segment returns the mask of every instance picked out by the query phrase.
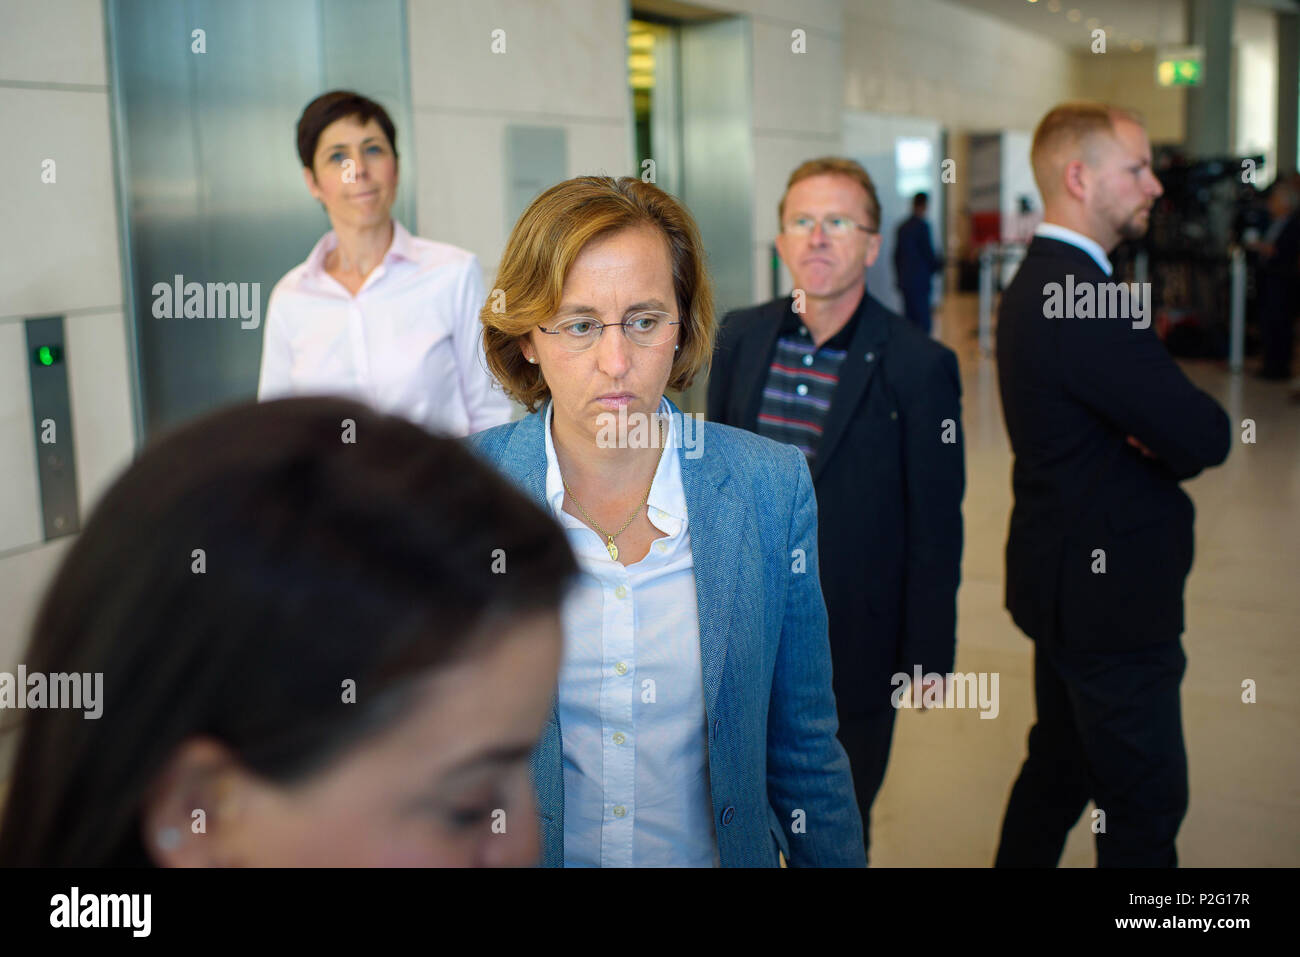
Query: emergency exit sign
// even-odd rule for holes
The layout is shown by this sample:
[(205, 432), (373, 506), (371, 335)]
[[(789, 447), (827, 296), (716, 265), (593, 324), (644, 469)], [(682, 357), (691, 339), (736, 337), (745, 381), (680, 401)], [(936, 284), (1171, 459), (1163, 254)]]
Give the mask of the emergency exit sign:
[(1156, 80), (1161, 87), (1187, 86), (1200, 86), (1203, 81), (1203, 50), (1198, 47), (1191, 47), (1164, 51), (1157, 57), (1156, 70)]

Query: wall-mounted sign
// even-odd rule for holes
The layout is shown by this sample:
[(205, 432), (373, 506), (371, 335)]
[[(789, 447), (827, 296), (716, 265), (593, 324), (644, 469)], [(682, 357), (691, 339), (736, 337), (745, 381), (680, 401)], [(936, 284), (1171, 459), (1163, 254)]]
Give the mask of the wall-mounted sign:
[(1203, 65), (1204, 51), (1201, 46), (1164, 49), (1158, 53), (1156, 63), (1156, 80), (1161, 87), (1187, 86), (1200, 86), (1203, 82)]

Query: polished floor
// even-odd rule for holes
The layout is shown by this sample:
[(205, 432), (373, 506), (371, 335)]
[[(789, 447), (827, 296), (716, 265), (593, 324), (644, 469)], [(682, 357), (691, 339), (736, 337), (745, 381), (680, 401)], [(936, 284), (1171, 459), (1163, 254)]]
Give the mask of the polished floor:
[[(1300, 866), (1300, 532), (1300, 402), (1290, 401), (1288, 385), (1229, 374), (1224, 362), (1189, 362), (1183, 366), (1190, 378), (1222, 403), (1237, 427), (1237, 439), (1227, 461), (1184, 485), (1197, 508), (1195, 563), (1186, 588), (1186, 671), (1181, 694), (1190, 776), (1190, 806), (1177, 842), (1181, 866)], [(900, 711), (887, 775), (873, 812), (872, 866), (989, 866), (993, 860), (1006, 801), (1025, 754), (1026, 736), (1033, 722), (1032, 647), (1003, 608), (1003, 551), (1011, 506), (1009, 445), (1001, 418), (994, 360), (979, 354), (974, 296), (955, 296), (938, 313), (938, 337), (959, 354), (963, 379), (963, 417), (967, 447), (966, 538), (959, 603), (956, 671), (999, 673), (1000, 710), (996, 719), (981, 719), (975, 710)], [(1061, 866), (1089, 867), (1095, 864), (1089, 807), (1070, 835)], [(1242, 443), (1240, 424), (1247, 417), (1256, 423), (1256, 444)], [(1255, 681), (1257, 703), (1242, 703), (1242, 682)]]

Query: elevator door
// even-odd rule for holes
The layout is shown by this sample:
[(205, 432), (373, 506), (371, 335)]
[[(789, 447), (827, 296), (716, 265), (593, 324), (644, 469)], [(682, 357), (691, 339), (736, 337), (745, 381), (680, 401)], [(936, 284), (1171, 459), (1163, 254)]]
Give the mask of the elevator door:
[[(135, 342), (137, 422), (143, 437), (219, 405), (255, 395), (267, 301), (277, 279), (303, 259), (329, 226), (325, 213), (304, 187), (296, 150), (295, 125), (304, 106), (318, 94), (334, 88), (351, 88), (383, 104), (396, 123), (401, 185), (393, 215), (414, 232), (414, 139), (407, 68), (404, 0), (111, 0), (107, 5), (118, 161), (129, 265), (131, 329)], [(237, 284), (257, 322), (210, 309), (201, 317), (159, 317), (159, 283), (175, 287), (179, 275), (181, 284)], [(204, 298), (206, 306), (234, 300), (221, 290)]]

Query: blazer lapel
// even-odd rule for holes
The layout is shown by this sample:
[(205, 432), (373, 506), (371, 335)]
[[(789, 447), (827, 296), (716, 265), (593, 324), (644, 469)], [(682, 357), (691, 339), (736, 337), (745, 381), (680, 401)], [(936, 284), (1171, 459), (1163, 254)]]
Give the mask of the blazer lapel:
[(816, 481), (842, 438), (868, 386), (883, 358), (883, 348), (889, 336), (888, 317), (883, 308), (869, 293), (864, 292), (863, 312), (847, 353), (841, 366), (839, 380), (835, 387), (822, 436), (813, 465), (812, 478)]
[(546, 458), (545, 449), (545, 421), (546, 406), (536, 414), (527, 415), (516, 424), (496, 467), (534, 498), (544, 508), (548, 508), (545, 499)]
[[(711, 715), (715, 707), (724, 669), (736, 590), (732, 584), (738, 556), (745, 554), (742, 540), (747, 505), (725, 488), (730, 476), (717, 449), (705, 450), (706, 454), (694, 459), (684, 456), (684, 448), (678, 449), (686, 502), (697, 596), (697, 605), (706, 709)], [(701, 450), (708, 440), (701, 435)]]
[(787, 298), (773, 302), (772, 307), (764, 310), (756, 321), (759, 325), (754, 334), (758, 345), (748, 359), (748, 366), (740, 371), (737, 384), (738, 394), (747, 397), (747, 403), (742, 417), (738, 425), (748, 431), (758, 433), (758, 418), (763, 392), (783, 320), (794, 300)]

